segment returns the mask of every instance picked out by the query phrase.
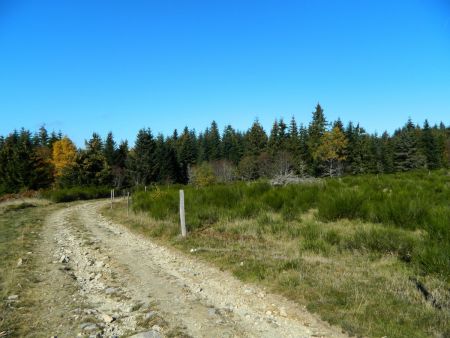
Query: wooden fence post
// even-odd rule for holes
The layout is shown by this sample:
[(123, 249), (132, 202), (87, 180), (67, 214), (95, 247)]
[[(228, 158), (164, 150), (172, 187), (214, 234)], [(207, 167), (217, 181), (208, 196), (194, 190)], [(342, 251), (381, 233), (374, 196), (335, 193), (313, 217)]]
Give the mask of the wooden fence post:
[(110, 195), (111, 207), (111, 211), (113, 208), (113, 191), (111, 188)]
[(186, 237), (186, 232), (185, 217), (184, 198), (184, 191), (182, 190), (179, 191), (180, 197), (180, 217), (181, 231), (182, 237)]
[(129, 215), (129, 204), (130, 198), (130, 194), (128, 191), (127, 196), (127, 218)]

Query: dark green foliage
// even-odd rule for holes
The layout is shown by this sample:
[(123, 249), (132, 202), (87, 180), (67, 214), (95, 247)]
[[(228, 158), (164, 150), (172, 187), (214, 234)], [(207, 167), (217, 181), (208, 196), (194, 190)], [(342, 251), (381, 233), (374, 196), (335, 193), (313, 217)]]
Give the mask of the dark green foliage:
[[(325, 132), (328, 124), (325, 117), (324, 112), (322, 108), (318, 102), (315, 110), (312, 114), (312, 120), (308, 128), (308, 151), (312, 159), (312, 154), (316, 153), (317, 150), (321, 143), (321, 139)], [(310, 163), (312, 168), (312, 173), (315, 175), (320, 175), (322, 170), (321, 162), (315, 160)]]
[(419, 132), (421, 131), (415, 128), (410, 119), (405, 127), (400, 131), (396, 132), (394, 139), (394, 156), (395, 166), (396, 171), (406, 171), (425, 167), (426, 159), (424, 155), (420, 152), (419, 145)]
[(439, 142), (432, 129), (431, 129), (427, 120), (426, 119), (422, 131), (421, 141), (424, 155), (425, 155), (427, 168), (432, 169), (438, 169), (441, 165), (442, 152), (439, 146), (438, 147)]
[(268, 138), (263, 128), (257, 119), (246, 133), (244, 138), (245, 150), (244, 154), (251, 156), (256, 156), (265, 150), (267, 143)]
[(127, 166), (133, 185), (146, 185), (152, 182), (156, 181), (157, 170), (155, 153), (156, 149), (156, 144), (150, 129), (141, 129), (138, 133), (136, 140), (135, 145), (128, 158)]
[(85, 186), (86, 187), (76, 187), (59, 189), (46, 191), (42, 193), (42, 196), (51, 200), (57, 203), (74, 201), (78, 200), (82, 200), (95, 199), (100, 198), (109, 197), (111, 191), (109, 187)]
[(109, 166), (111, 166), (115, 165), (116, 159), (116, 144), (114, 140), (112, 132), (109, 132), (105, 141), (105, 143), (103, 151), (105, 158)]
[(53, 168), (50, 162), (50, 150), (45, 146), (40, 145), (41, 142), (33, 143), (32, 136), (29, 131), (23, 129), (19, 132), (15, 131), (3, 140), (0, 150), (0, 193), (14, 193), (23, 190), (35, 190), (48, 187), (52, 183), (53, 177), (52, 172)]

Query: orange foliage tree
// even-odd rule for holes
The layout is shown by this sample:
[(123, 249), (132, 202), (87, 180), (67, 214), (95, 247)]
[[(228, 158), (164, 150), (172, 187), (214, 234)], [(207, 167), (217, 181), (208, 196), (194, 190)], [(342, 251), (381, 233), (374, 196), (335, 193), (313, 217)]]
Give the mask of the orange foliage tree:
[(55, 174), (58, 178), (62, 175), (63, 169), (75, 163), (76, 156), (77, 150), (74, 144), (68, 137), (65, 137), (58, 141), (53, 144), (52, 161), (55, 168)]

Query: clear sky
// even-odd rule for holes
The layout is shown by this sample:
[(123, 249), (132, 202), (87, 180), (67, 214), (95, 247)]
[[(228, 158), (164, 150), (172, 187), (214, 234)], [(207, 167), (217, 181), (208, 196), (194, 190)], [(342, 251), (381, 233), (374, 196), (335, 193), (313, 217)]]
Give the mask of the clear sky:
[(288, 121), (293, 114), (301, 122), (308, 123), (316, 103), (320, 102), (328, 119), (359, 122), (370, 132), (390, 131), (403, 125), (409, 116), (417, 123), (427, 118), (433, 123), (442, 121), (450, 125), (450, 2), (446, 0), (369, 0), (249, 1), (245, 0), (171, 1), (58, 0), (48, 1), (0, 0), (0, 134), (5, 135), (14, 129), (23, 127), (34, 130), (44, 123), (49, 130), (61, 130), (79, 145), (95, 131), (104, 135), (111, 129), (117, 140), (128, 138), (132, 143), (139, 128), (148, 127), (155, 133), (170, 134), (174, 128), (182, 129), (186, 125), (200, 131), (215, 119), (221, 129), (228, 123), (241, 130), (247, 129), (257, 117), (268, 130), (276, 117), (283, 117)]

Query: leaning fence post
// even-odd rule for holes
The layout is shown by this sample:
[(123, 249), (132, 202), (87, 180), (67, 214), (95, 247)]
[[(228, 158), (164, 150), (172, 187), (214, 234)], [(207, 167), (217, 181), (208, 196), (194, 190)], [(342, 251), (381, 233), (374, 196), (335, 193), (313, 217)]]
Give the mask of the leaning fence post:
[(130, 194), (128, 191), (127, 196), (127, 218), (129, 215), (129, 206), (130, 198)]
[(183, 190), (179, 190), (180, 198), (180, 215), (181, 231), (182, 237), (186, 237), (186, 231), (185, 218), (184, 199), (184, 192)]

